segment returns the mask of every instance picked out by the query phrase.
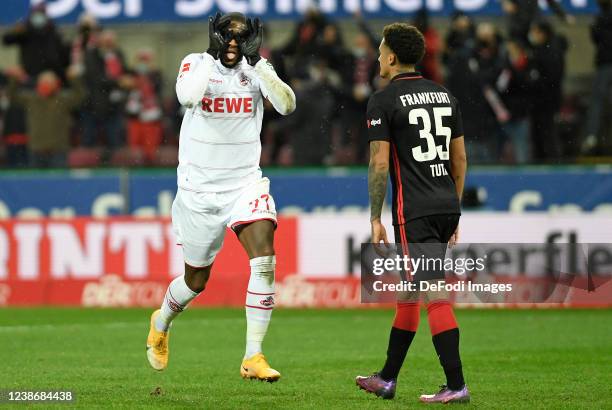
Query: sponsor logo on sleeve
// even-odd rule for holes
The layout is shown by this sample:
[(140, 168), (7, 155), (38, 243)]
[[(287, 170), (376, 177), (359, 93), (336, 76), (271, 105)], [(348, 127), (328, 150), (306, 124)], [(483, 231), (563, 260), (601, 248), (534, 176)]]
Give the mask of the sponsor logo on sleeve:
[(184, 74), (190, 70), (191, 63), (184, 63), (180, 69), (179, 78), (182, 78)]
[(382, 122), (380, 117), (379, 119), (375, 119), (367, 120), (367, 127), (370, 128), (374, 127), (381, 124)]

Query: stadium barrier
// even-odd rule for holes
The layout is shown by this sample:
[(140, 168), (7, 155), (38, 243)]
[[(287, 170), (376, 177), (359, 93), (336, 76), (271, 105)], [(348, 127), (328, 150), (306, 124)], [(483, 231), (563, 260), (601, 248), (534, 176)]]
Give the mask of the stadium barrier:
[[(41, 217), (66, 218), (81, 216), (103, 217), (122, 215), (145, 217), (169, 217), (171, 205), (176, 191), (176, 171), (171, 169), (155, 170), (110, 170), (97, 170), (0, 172), (0, 219)], [(466, 189), (479, 194), (483, 210), (521, 212), (544, 211), (560, 213), (577, 212), (612, 213), (612, 167), (532, 167), (484, 168), (472, 167), (466, 181)], [(361, 167), (320, 169), (266, 170), (265, 174), (271, 179), (271, 189), (278, 212), (287, 215), (311, 213), (323, 214), (368, 211), (367, 171)]]
[[(0, 305), (153, 306), (158, 305), (162, 299), (168, 282), (183, 271), (181, 248), (175, 244), (170, 221), (165, 218), (110, 217), (101, 219), (95, 218), (11, 220), (0, 221)], [(369, 239), (368, 214), (348, 214), (332, 215), (311, 215), (280, 218), (276, 239), (278, 305), (292, 307), (343, 307), (360, 306), (360, 245)], [(461, 218), (461, 242), (518, 243), (575, 242), (606, 243), (610, 233), (603, 228), (612, 226), (612, 217), (590, 214), (568, 216), (544, 214), (515, 215), (506, 213), (468, 213)], [(228, 231), (223, 249), (219, 255), (205, 294), (197, 299), (196, 305), (243, 306), (248, 277), (248, 260), (234, 234)], [(612, 255), (603, 256), (609, 259), (603, 261), (609, 272), (598, 278), (596, 288), (571, 288), (559, 306), (612, 306)], [(517, 273), (511, 279), (528, 291), (538, 280)], [(532, 300), (514, 293), (511, 301), (500, 299), (498, 305), (516, 305)]]

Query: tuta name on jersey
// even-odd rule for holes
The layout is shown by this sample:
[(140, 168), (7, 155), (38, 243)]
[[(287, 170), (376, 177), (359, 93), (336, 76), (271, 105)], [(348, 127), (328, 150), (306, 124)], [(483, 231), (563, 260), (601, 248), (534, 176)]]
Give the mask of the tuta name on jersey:
[(409, 105), (438, 104), (445, 103), (450, 104), (450, 98), (446, 92), (419, 92), (408, 94), (400, 95), (399, 98), (403, 106), (405, 107)]
[(449, 174), (448, 173), (444, 164), (442, 163), (437, 163), (439, 164), (434, 164), (430, 165), (430, 168), (432, 176), (433, 177), (447, 176)]

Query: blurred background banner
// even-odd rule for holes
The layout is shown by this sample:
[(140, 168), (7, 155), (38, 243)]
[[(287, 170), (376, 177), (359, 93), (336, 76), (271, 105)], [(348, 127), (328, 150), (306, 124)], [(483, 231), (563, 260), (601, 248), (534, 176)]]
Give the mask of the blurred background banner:
[[(261, 168), (270, 181), (280, 220), (277, 238), (279, 303), (285, 306), (343, 307), (360, 305), (360, 248), (370, 237), (367, 183), (368, 143), (365, 113), (369, 98), (388, 83), (379, 77), (378, 50), (383, 26), (393, 21), (407, 21), (423, 32), (428, 50), (418, 69), (426, 79), (442, 84), (460, 101), (469, 167), (462, 206), (461, 239), (462, 243), (609, 243), (612, 220), (612, 0), (347, 0), (343, 1), (243, 0), (4, 0), (0, 11), (0, 305), (157, 306), (170, 279), (183, 272), (181, 247), (175, 245), (170, 219), (175, 192), (181, 122), (185, 111), (175, 96), (176, 71), (185, 55), (204, 51), (208, 44), (207, 17), (219, 10), (263, 16), (265, 27), (261, 53), (296, 93), (297, 111), (282, 117), (267, 103), (261, 131)], [(206, 296), (197, 303), (242, 306), (248, 278), (248, 260), (233, 234), (229, 231)], [(610, 283), (604, 288), (567, 299), (569, 305), (611, 306)], [(528, 278), (524, 284), (527, 294), (532, 283)], [(391, 222), (387, 209), (382, 222)]]
[[(100, 219), (80, 218), (69, 220), (12, 220), (0, 222), (0, 305), (156, 306), (163, 297), (168, 281), (183, 272), (181, 247), (176, 245), (170, 221), (166, 218), (138, 219), (127, 217), (113, 217)], [(369, 241), (368, 213), (333, 215), (310, 215), (280, 218), (275, 241), (278, 264), (276, 272), (279, 300), (283, 306), (329, 307), (355, 307), (361, 304), (359, 276), (361, 244)], [(601, 230), (602, 226), (612, 226), (612, 217), (588, 214), (567, 216), (538, 213), (515, 215), (500, 213), (474, 213), (463, 216), (461, 226), (463, 243), (525, 243), (519, 257), (529, 259), (529, 244), (566, 243), (603, 243), (609, 239), (608, 233)], [(215, 263), (215, 275), (208, 288), (207, 297), (198, 299), (195, 303), (218, 306), (242, 306), (248, 277), (245, 273), (248, 260), (235, 236), (228, 231), (224, 246)], [(574, 286), (562, 299), (553, 301), (569, 306), (609, 306), (612, 300), (612, 255), (608, 253), (597, 255), (599, 274), (593, 276), (595, 285), (591, 288)], [(505, 272), (502, 265), (502, 272), (472, 272), (469, 278), (482, 282), (511, 281), (520, 284), (526, 291), (509, 294), (512, 303), (534, 303), (531, 291), (545, 275), (527, 275), (522, 271)], [(578, 272), (566, 272), (585, 283), (587, 276)]]
[[(176, 190), (176, 175), (173, 169), (161, 170), (120, 170), (31, 172), (16, 174), (0, 173), (0, 218), (61, 217), (131, 215), (139, 217), (168, 217)], [(586, 211), (609, 212), (612, 207), (612, 172), (608, 167), (508, 168), (475, 169), (468, 175), (466, 197), (468, 209), (517, 212), (544, 211), (571, 213)], [(325, 214), (347, 214), (364, 211), (368, 208), (367, 173), (363, 169), (349, 170), (320, 169), (302, 170), (295, 169), (291, 171), (271, 171), (265, 173), (272, 179), (272, 190), (279, 213), (286, 215), (310, 213)]]
[[(296, 19), (314, 5), (318, 5), (321, 11), (331, 17), (346, 17), (361, 9), (367, 17), (381, 18), (390, 18), (400, 13), (413, 13), (425, 7), (434, 15), (448, 16), (457, 10), (484, 15), (500, 15), (502, 12), (499, 0), (346, 0), (342, 1), (332, 0), (309, 1), (305, 0), (278, 0), (268, 1), (264, 0), (244, 1), (216, 0), (56, 0), (47, 2), (48, 14), (59, 23), (75, 23), (82, 12), (87, 11), (102, 21), (111, 23), (187, 21), (197, 19), (204, 19), (218, 10), (223, 12), (236, 11), (261, 16), (267, 19)], [(0, 18), (0, 24), (11, 24), (26, 15), (30, 6), (42, 2), (38, 0), (4, 0), (5, 6)], [(564, 0), (560, 2), (573, 14), (592, 13), (597, 9), (593, 0)]]

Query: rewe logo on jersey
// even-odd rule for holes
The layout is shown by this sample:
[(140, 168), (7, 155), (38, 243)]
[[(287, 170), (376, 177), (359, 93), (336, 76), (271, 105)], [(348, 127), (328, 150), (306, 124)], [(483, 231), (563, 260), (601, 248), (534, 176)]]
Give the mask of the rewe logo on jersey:
[(373, 120), (375, 119), (369, 120), (367, 122), (367, 127), (369, 128), (374, 127), (381, 124), (382, 122), (380, 117), (379, 119)]
[(214, 98), (204, 97), (202, 100), (202, 110), (209, 113), (253, 113), (253, 97), (218, 97)]

